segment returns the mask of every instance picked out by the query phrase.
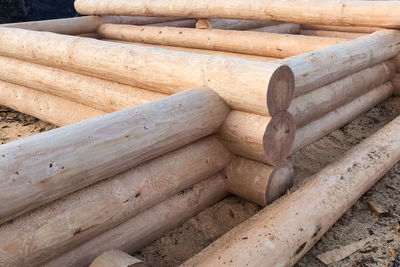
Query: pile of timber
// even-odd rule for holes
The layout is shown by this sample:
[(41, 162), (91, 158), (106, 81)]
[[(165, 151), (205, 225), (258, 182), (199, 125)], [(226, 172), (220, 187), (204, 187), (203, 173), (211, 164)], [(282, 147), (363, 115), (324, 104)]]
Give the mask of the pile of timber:
[[(396, 30), (400, 25), (396, 10), (400, 10), (400, 3), (389, 1), (353, 1), (345, 5), (338, 1), (253, 1), (250, 5), (244, 1), (177, 1), (75, 0), (76, 9), (87, 17), (37, 22), (7, 24), (0, 26), (0, 104), (62, 127), (51, 131), (0, 146), (0, 210), (0, 266), (7, 266), (132, 266), (147, 266), (143, 262), (127, 255), (152, 242), (187, 219), (231, 193), (262, 206), (268, 205), (287, 191), (293, 183), (294, 171), (287, 157), (345, 124), (399, 91), (400, 33)], [(338, 186), (345, 187), (337, 205), (346, 208), (330, 213), (330, 221), (318, 222), (329, 208), (322, 206), (307, 206), (316, 217), (312, 221), (305, 215), (295, 222), (289, 216), (313, 201), (321, 201), (309, 192), (324, 190), (329, 194), (331, 187), (320, 182), (320, 177), (333, 177), (329, 167), (315, 178), (315, 182), (262, 212), (183, 265), (190, 266), (216, 266), (222, 263), (235, 266), (258, 266), (268, 258), (271, 264), (293, 265), (341, 215), (358, 196), (338, 180)], [(361, 194), (398, 159), (397, 153), (389, 165), (378, 161), (377, 171), (358, 189)], [(263, 227), (266, 216), (273, 218), (282, 209), (287, 225), (277, 220)], [(305, 233), (294, 233), (302, 226), (319, 229), (311, 241)], [(370, 153), (361, 149), (336, 164), (343, 168), (354, 157)], [(266, 231), (275, 231), (279, 238), (262, 244)], [(288, 252), (284, 263), (274, 257), (282, 251)], [(251, 237), (247, 242), (240, 241), (242, 234)], [(289, 232), (302, 237), (291, 241)], [(347, 181), (354, 186), (356, 176)], [(366, 18), (362, 12), (367, 12), (373, 16)], [(327, 206), (334, 200), (326, 199)]]

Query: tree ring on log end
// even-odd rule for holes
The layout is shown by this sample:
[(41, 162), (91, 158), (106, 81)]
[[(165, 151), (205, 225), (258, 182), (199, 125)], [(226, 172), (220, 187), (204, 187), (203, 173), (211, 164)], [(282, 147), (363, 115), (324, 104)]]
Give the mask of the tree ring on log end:
[(267, 91), (267, 97), (266, 102), (268, 110), (268, 113), (272, 116), (281, 111), (287, 110), (289, 107), (293, 98), (295, 85), (295, 80), (294, 75), (291, 69), (287, 65), (282, 65), (275, 70), (270, 79)]

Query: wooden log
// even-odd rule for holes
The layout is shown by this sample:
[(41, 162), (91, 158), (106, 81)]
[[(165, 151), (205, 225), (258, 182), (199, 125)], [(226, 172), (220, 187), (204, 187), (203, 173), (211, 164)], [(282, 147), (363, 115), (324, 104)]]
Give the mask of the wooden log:
[(191, 28), (195, 28), (197, 20), (195, 19), (184, 19), (182, 20), (177, 20), (164, 22), (160, 22), (156, 23), (146, 24), (147, 26), (162, 27), (176, 27)]
[(394, 96), (400, 96), (400, 74), (398, 73), (396, 73), (393, 78), (392, 81), (393, 88), (393, 92)]
[(25, 114), (27, 114), (47, 122), (60, 126), (68, 125), (74, 123), (91, 118), (92, 118), (106, 114), (104, 111), (93, 108), (59, 97), (53, 95), (40, 92), (40, 91), (6, 82), (0, 81), (0, 105), (6, 106)]
[(263, 27), (250, 29), (251, 31), (260, 32), (276, 33), (287, 34), (299, 34), (301, 29), (300, 25), (299, 24), (289, 23), (282, 23), (280, 24), (279, 24), (271, 26), (265, 26)]
[(0, 222), (6, 221), (34, 208), (63, 196), (97, 181), (107, 178), (134, 166), (212, 133), (216, 131), (227, 116), (229, 109), (222, 100), (212, 90), (199, 88), (190, 90), (146, 104), (60, 128), (6, 144), (0, 147), (0, 182), (2, 186), (0, 190)]
[(398, 136), (400, 129), (400, 116), (391, 122), (376, 133), (349, 151), (337, 161), (325, 168), (315, 175), (304, 185), (293, 193), (269, 206), (250, 219), (233, 229), (194, 257), (181, 266), (292, 266), (306, 254), (325, 232), (374, 184), (400, 160), (400, 140)]
[(396, 70), (399, 74), (400, 72), (400, 54), (396, 54), (398, 55), (394, 56), (394, 63), (396, 67)]
[(334, 31), (314, 30), (301, 30), (299, 34), (309, 36), (331, 37), (336, 38), (350, 39), (354, 39), (367, 35), (367, 33), (347, 32)]
[(282, 21), (309, 24), (341, 25), (346, 26), (368, 26), (390, 28), (396, 28), (400, 27), (400, 19), (397, 11), (400, 7), (400, 3), (396, 1), (354, 1), (343, 3), (339, 0), (333, 1), (305, 0), (288, 0), (284, 1), (262, 0), (249, 2), (225, 0), (217, 1), (210, 0), (198, 1), (194, 1), (186, 0), (177, 2), (173, 0), (159, 0), (153, 1), (145, 0), (137, 1), (115, 0), (106, 1), (88, 0), (75, 0), (75, 8), (79, 13), (89, 15), (135, 15), (158, 16), (176, 16), (196, 18), (214, 18), (237, 19)]
[(372, 66), (389, 59), (395, 56), (400, 51), (400, 32), (391, 30), (382, 30), (363, 37), (358, 38), (344, 43), (321, 50), (285, 59), (278, 62), (286, 64), (291, 68), (295, 76), (295, 96), (305, 93), (350, 75), (368, 67)]
[[(112, 112), (153, 101), (167, 96), (163, 94), (109, 81), (56, 68), (36, 64), (12, 58), (9, 58), (0, 56), (0, 80), (35, 89), (45, 93), (54, 95), (80, 103), (87, 106), (108, 112)], [(17, 92), (1, 92), (0, 94), (14, 94)], [(19, 101), (30, 101), (33, 99), (21, 99), (20, 97)], [(57, 125), (65, 125), (65, 123), (54, 123)], [(61, 113), (66, 109), (60, 109)], [(45, 101), (43, 98), (38, 101)], [(46, 118), (45, 121), (50, 121)], [(77, 119), (72, 122), (77, 122)]]
[[(13, 222), (0, 227), (0, 266), (14, 266), (20, 264), (27, 266), (41, 266), (49, 260), (109, 230), (180, 192), (187, 187), (197, 183), (222, 170), (229, 162), (232, 154), (214, 137), (207, 137), (137, 166), (106, 180), (73, 193), (65, 197), (17, 218)], [(49, 238), (37, 238), (44, 235)]]
[(375, 27), (345, 26), (324, 25), (308, 24), (303, 24), (302, 23), (301, 28), (307, 30), (315, 30), (332, 31), (347, 32), (368, 33), (372, 33), (376, 31), (383, 30), (384, 28)]
[(293, 115), (297, 127), (302, 126), (332, 111), (366, 93), (370, 90), (392, 79), (395, 72), (395, 68), (393, 63), (389, 61), (386, 61), (358, 72), (347, 77), (294, 98), (288, 111)]
[(322, 37), (293, 35), (288, 35), (273, 33), (246, 31), (222, 30), (216, 30), (200, 31), (196, 29), (188, 29), (171, 27), (167, 28), (129, 25), (104, 24), (98, 27), (97, 33), (102, 37), (108, 39), (115, 39), (133, 42), (137, 42), (164, 45), (187, 47), (240, 53), (282, 58), (297, 55), (316, 50), (347, 41), (346, 39), (326, 38)]
[(219, 136), (223, 143), (235, 154), (251, 159), (272, 165), (276, 165), (282, 162), (287, 156), (292, 146), (295, 135), (295, 123), (293, 117), (289, 112), (285, 111), (280, 112), (272, 117), (264, 116), (236, 111), (232, 111), (225, 120), (219, 132)]
[(316, 141), (331, 132), (345, 125), (373, 107), (374, 106), (390, 97), (393, 93), (393, 87), (391, 82), (387, 82), (352, 101), (333, 111), (328, 113), (320, 118), (313, 121), (298, 129), (297, 130), (293, 146), (289, 154), (293, 154), (302, 148)]
[(273, 167), (259, 162), (236, 156), (230, 162), (223, 172), (226, 180), (226, 189), (230, 192), (246, 200), (264, 207), (285, 193), (293, 184), (294, 172), (292, 164), (287, 161), (283, 162), (277, 166)]
[(147, 44), (143, 43), (135, 42), (131, 42), (118, 40), (106, 39), (101, 39), (104, 41), (114, 42), (121, 43), (137, 45), (154, 47), (158, 47), (160, 48), (173, 50), (187, 52), (203, 54), (209, 55), (213, 55), (225, 57), (241, 58), (251, 60), (265, 62), (271, 62), (280, 60), (280, 58), (272, 57), (268, 57), (253, 55), (238, 53), (222, 51), (209, 50), (205, 49), (201, 49), (182, 47), (162, 45)]
[(218, 174), (171, 198), (144, 212), (124, 223), (71, 250), (47, 263), (45, 267), (60, 266), (87, 266), (97, 256), (102, 253), (111, 249), (119, 249), (128, 253), (132, 253), (157, 239), (170, 230), (176, 227), (181, 223), (190, 218), (202, 210), (215, 203), (227, 196), (227, 193), (224, 188), (224, 179), (222, 175)]
[(177, 20), (180, 18), (174, 17), (145, 17), (113, 16), (84, 16), (82, 17), (69, 18), (61, 19), (57, 19), (37, 21), (17, 23), (4, 24), (0, 24), (2, 26), (13, 28), (19, 28), (28, 30), (52, 32), (62, 34), (74, 35), (86, 33), (91, 33), (96, 31), (99, 25), (106, 23), (126, 24), (143, 25), (153, 23), (157, 23)]
[(267, 21), (242, 20), (232, 19), (201, 19), (201, 18), (197, 20), (196, 27), (198, 29), (212, 29), (235, 30), (245, 30), (278, 24), (277, 22)]
[(69, 70), (93, 75), (98, 77), (164, 93), (171, 94), (202, 85), (211, 88), (225, 100), (233, 108), (261, 114), (274, 114), (289, 107), (291, 101), (294, 84), (294, 80), (291, 70), (287, 67), (280, 64), (253, 61), (241, 59), (227, 58), (168, 50), (156, 48), (114, 43), (79, 37), (61, 35), (45, 32), (38, 32), (0, 27), (0, 55), (22, 59), (40, 64), (58, 67)]
[(128, 254), (119, 250), (112, 250), (105, 252), (99, 256), (91, 263), (89, 267), (142, 267), (146, 267), (149, 265), (146, 265), (143, 261)]

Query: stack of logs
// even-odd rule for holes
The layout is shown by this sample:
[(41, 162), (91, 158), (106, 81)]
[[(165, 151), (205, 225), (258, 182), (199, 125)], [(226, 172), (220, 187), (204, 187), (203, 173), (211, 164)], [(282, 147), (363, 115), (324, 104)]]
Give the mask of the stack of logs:
[[(373, 4), (365, 0), (349, 6), (349, 12), (340, 14), (340, 23), (329, 12), (335, 13), (338, 2), (302, 1), (271, 2), (268, 6), (272, 13), (267, 12), (255, 2), (249, 10), (238, 0), (235, 6), (227, 0), (177, 3), (172, 0), (108, 1), (76, 0), (76, 8), (81, 14), (102, 15), (50, 21), (10, 24), (0, 28), (0, 104), (62, 127), (55, 130), (0, 146), (0, 213), (0, 265), (49, 266), (86, 266), (103, 253), (92, 265), (99, 266), (110, 258), (122, 258), (124, 263), (133, 261), (121, 252), (106, 252), (115, 248), (131, 253), (156, 239), (165, 232), (231, 193), (264, 207), (283, 194), (293, 183), (293, 169), (287, 157), (350, 121), (392, 95), (397, 86), (400, 57), (392, 60), (400, 51), (400, 32), (388, 29), (398, 25), (397, 18), (388, 15), (386, 9), (399, 6), (390, 2)], [(358, 16), (357, 8), (380, 14), (385, 10), (385, 21)], [(308, 17), (302, 10), (311, 9), (317, 16)], [(288, 10), (292, 4), (297, 10)]]

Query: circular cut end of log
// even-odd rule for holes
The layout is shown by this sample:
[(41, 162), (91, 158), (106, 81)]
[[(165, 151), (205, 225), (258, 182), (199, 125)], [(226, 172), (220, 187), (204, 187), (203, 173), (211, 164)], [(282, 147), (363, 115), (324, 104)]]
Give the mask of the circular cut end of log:
[(294, 169), (292, 164), (288, 161), (285, 161), (275, 167), (269, 178), (266, 190), (265, 191), (265, 200), (266, 206), (281, 196), (290, 188), (293, 186), (294, 178)]
[(270, 79), (267, 91), (267, 97), (266, 101), (267, 103), (268, 113), (272, 116), (281, 111), (287, 110), (289, 107), (293, 98), (295, 85), (295, 80), (294, 75), (292, 71), (288, 66), (282, 65), (275, 70)]
[(206, 19), (198, 19), (196, 23), (196, 29), (211, 29), (211, 27), (210, 22)]
[(268, 124), (265, 131), (263, 139), (263, 146), (266, 157), (267, 162), (272, 165), (276, 165), (286, 159), (293, 145), (295, 136), (296, 128), (295, 122), (293, 116), (287, 111), (282, 111), (274, 115)]

